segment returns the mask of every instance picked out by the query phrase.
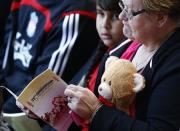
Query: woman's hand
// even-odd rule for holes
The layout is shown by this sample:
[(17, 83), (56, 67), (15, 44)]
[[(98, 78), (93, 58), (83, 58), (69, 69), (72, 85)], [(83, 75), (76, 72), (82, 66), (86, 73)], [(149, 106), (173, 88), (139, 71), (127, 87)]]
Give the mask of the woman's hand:
[(101, 104), (100, 103), (96, 96), (89, 90), (89, 89), (78, 86), (73, 85), (69, 85), (66, 89), (64, 93), (67, 97), (68, 95), (68, 105), (70, 109), (76, 113), (81, 117), (85, 119), (90, 120), (93, 115), (96, 111), (98, 107), (100, 107)]
[(16, 100), (16, 104), (28, 117), (34, 119), (38, 119), (39, 117), (34, 114), (34, 113), (29, 110), (19, 102)]

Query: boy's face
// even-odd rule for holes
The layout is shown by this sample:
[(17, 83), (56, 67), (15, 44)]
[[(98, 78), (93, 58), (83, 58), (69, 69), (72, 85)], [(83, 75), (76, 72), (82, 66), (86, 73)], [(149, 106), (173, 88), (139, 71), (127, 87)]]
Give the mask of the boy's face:
[(96, 6), (97, 14), (96, 23), (96, 27), (99, 35), (104, 44), (110, 48), (113, 48), (117, 46), (120, 41), (121, 41), (123, 37), (124, 39), (123, 30), (122, 32), (123, 25), (121, 20), (119, 20), (118, 15), (120, 14), (116, 14), (112, 11), (106, 10), (101, 9), (99, 6)]

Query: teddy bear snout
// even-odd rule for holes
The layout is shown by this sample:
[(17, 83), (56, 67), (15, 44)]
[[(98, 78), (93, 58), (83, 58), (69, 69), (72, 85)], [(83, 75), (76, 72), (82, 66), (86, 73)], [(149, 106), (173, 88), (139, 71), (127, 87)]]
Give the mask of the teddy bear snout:
[(109, 100), (110, 99), (112, 98), (112, 91), (108, 84), (106, 83), (101, 83), (98, 88), (98, 91), (100, 95)]
[(100, 91), (102, 91), (102, 87), (100, 85), (99, 90)]

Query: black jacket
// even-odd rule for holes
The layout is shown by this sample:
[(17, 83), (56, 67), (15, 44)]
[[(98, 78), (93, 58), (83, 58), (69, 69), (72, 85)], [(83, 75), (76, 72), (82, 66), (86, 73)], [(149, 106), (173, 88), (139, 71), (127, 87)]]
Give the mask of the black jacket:
[(146, 67), (143, 72), (144, 78), (145, 76), (146, 85), (145, 89), (137, 94), (136, 101), (136, 118), (131, 118), (126, 114), (118, 110), (114, 109), (104, 106), (98, 111), (93, 120), (90, 126), (90, 131), (149, 131), (178, 131), (180, 128), (180, 29), (177, 29), (175, 33), (165, 42), (163, 44), (158, 50), (153, 57), (152, 61)]

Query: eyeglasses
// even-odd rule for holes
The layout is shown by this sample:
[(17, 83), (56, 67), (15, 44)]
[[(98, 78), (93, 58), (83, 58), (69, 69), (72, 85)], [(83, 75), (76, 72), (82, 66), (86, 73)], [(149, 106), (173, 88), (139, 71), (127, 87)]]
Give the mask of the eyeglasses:
[(121, 14), (126, 16), (128, 19), (132, 19), (132, 18), (145, 12), (147, 11), (144, 9), (142, 9), (138, 11), (132, 11), (134, 10), (128, 11), (128, 8), (124, 6), (122, 2), (119, 2), (119, 5), (122, 11)]

